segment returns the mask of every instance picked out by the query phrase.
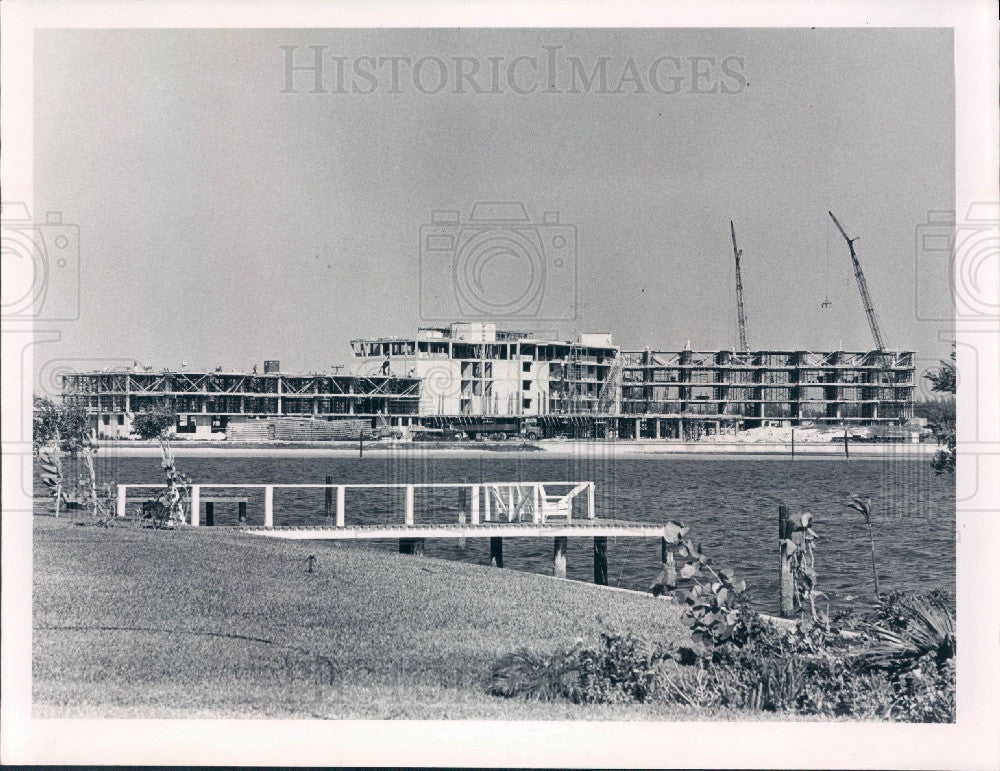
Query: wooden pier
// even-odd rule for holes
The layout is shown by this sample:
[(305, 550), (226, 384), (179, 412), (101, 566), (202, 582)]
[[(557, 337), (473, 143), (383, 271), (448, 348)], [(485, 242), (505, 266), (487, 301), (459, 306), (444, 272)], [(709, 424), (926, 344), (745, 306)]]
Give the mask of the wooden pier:
[[(594, 540), (594, 583), (607, 585), (607, 538), (614, 537), (663, 538), (663, 526), (596, 517), (594, 482), (590, 481), (389, 484), (338, 484), (328, 480), (326, 484), (194, 484), (188, 488), (189, 523), (194, 527), (202, 526), (201, 506), (206, 505), (206, 525), (214, 525), (214, 503), (237, 502), (240, 508), (239, 525), (227, 526), (255, 536), (295, 540), (361, 540), (398, 539), (401, 553), (423, 555), (426, 539), (454, 539), (490, 538), (490, 564), (503, 568), (503, 538), (553, 538), (553, 575), (566, 576), (567, 538), (588, 537)], [(394, 523), (348, 523), (348, 493), (352, 497), (366, 490), (400, 490), (402, 494), (402, 516)], [(275, 490), (300, 490), (324, 490), (324, 509), (317, 525), (275, 525)], [(455, 490), (458, 494), (458, 516), (451, 522), (417, 522), (415, 498), (418, 490), (442, 491)], [(263, 490), (264, 525), (246, 525), (246, 494), (234, 495), (232, 491)], [(129, 490), (162, 489), (162, 484), (122, 484), (118, 485), (117, 516), (126, 516), (127, 501), (142, 499)], [(211, 495), (203, 494), (205, 487), (213, 491)]]

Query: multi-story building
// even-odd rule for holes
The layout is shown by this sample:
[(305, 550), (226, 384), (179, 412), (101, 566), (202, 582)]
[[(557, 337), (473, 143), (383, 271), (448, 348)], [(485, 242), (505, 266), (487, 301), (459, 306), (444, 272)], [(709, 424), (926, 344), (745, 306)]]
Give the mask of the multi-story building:
[(133, 415), (140, 412), (169, 411), (178, 414), (176, 433), (194, 438), (212, 438), (225, 433), (232, 422), (273, 417), (309, 417), (331, 419), (348, 417), (369, 418), (417, 415), (420, 385), (416, 379), (387, 376), (366, 376), (281, 373), (277, 361), (267, 361), (263, 373), (247, 373), (129, 370), (67, 374), (63, 376), (63, 402), (84, 407), (94, 420), (94, 429), (99, 437), (126, 438), (131, 434)]
[(913, 352), (707, 351), (620, 351), (608, 334), (582, 334), (574, 341), (543, 339), (530, 333), (498, 330), (493, 323), (455, 323), (445, 328), (425, 328), (408, 338), (383, 337), (354, 340), (350, 375), (297, 375), (279, 372), (278, 362), (266, 362), (264, 373), (115, 371), (65, 375), (64, 399), (90, 411), (99, 436), (128, 437), (135, 412), (169, 410), (178, 414), (177, 433), (200, 437), (223, 436), (232, 424), (269, 418), (335, 421), (360, 417), (384, 425), (452, 428), (469, 433), (556, 435), (634, 438), (685, 438), (762, 426), (901, 424), (913, 416), (914, 360)]
[(639, 434), (650, 431), (656, 436), (675, 436), (734, 426), (747, 428), (768, 425), (899, 423), (913, 416), (914, 353), (881, 351), (855, 352), (763, 351), (742, 354), (729, 351), (648, 351), (623, 353), (622, 413), (649, 416), (650, 422), (638, 425)]
[(617, 414), (619, 398), (616, 374), (620, 362), (619, 349), (611, 343), (611, 334), (581, 334), (576, 342), (539, 339), (529, 333), (497, 330), (494, 323), (455, 323), (446, 328), (421, 328), (413, 338), (381, 338), (352, 340), (351, 345), (356, 358), (352, 370), (359, 375), (389, 375), (418, 378), (422, 383), (419, 415), (424, 416), (521, 416)]

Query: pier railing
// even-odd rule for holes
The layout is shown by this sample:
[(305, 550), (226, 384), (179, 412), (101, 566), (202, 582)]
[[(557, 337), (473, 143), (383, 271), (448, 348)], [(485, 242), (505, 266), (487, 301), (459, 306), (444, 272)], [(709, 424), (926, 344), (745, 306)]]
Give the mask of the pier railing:
[[(413, 526), (415, 514), (415, 491), (455, 489), (460, 495), (459, 521), (463, 523), (466, 515), (471, 526), (485, 522), (529, 522), (542, 525), (551, 520), (570, 522), (573, 518), (574, 500), (585, 495), (587, 519), (595, 519), (595, 487), (593, 481), (545, 481), (538, 482), (442, 483), (387, 483), (365, 484), (308, 483), (296, 484), (230, 483), (194, 484), (187, 486), (191, 526), (201, 525), (201, 506), (204, 500), (207, 505), (220, 500), (241, 500), (241, 520), (245, 520), (245, 499), (205, 495), (203, 491), (263, 490), (265, 528), (274, 527), (275, 490), (289, 489), (300, 490), (330, 490), (335, 496), (335, 508), (326, 515), (332, 515), (338, 528), (345, 528), (348, 491), (399, 489), (404, 491), (404, 525)], [(164, 489), (162, 484), (130, 484), (117, 484), (117, 517), (126, 517), (129, 491)], [(142, 496), (132, 494), (132, 500), (141, 500)]]

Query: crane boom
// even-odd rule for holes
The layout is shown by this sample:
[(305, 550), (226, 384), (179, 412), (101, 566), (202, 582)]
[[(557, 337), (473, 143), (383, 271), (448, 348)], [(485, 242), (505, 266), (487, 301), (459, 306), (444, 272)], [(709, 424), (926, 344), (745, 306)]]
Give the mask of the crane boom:
[(742, 250), (738, 249), (737, 244), (734, 225), (731, 220), (731, 230), (735, 262), (736, 276), (736, 284), (740, 350), (745, 353), (748, 349), (746, 334), (746, 323), (743, 298), (743, 291), (740, 260), (741, 260)]
[(867, 285), (854, 245), (857, 237), (853, 239), (849, 237), (841, 224), (832, 212), (827, 212), (848, 244), (855, 275), (867, 317), (878, 351), (884, 351), (883, 340), (874, 307), (871, 300)]

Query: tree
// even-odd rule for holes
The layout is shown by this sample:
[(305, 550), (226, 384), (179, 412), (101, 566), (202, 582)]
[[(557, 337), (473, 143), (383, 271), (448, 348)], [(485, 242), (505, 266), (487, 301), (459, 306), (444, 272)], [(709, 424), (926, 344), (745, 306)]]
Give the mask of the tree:
[[(953, 411), (950, 416), (944, 411), (937, 419), (929, 423), (939, 444), (943, 446), (932, 461), (932, 465), (937, 473), (955, 472), (956, 454), (956, 439), (955, 418)], [(932, 390), (937, 393), (950, 394), (953, 399), (957, 391), (956, 353), (955, 344), (953, 343), (949, 361), (941, 360), (939, 369), (928, 373), (923, 376), (931, 383)]]
[(57, 405), (50, 398), (35, 396), (33, 400), (33, 444), (36, 449), (56, 441), (60, 449), (74, 457), (89, 441), (90, 437), (89, 417), (83, 408), (70, 404)]
[(177, 415), (171, 412), (158, 411), (138, 413), (133, 418), (132, 429), (141, 439), (160, 439), (167, 430), (176, 425)]

